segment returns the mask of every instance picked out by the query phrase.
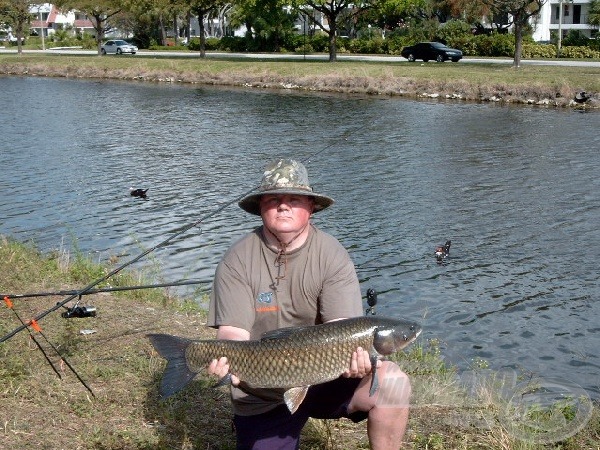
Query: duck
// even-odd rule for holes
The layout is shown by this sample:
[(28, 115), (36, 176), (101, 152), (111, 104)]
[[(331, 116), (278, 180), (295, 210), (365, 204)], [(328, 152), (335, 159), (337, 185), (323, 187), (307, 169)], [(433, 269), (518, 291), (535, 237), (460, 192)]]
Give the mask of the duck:
[(574, 100), (577, 103), (584, 103), (588, 101), (591, 97), (592, 96), (588, 94), (584, 91), (580, 91), (582, 92), (579, 92), (575, 95)]
[(146, 198), (147, 197), (146, 192), (147, 194), (148, 189), (144, 189), (136, 188), (138, 189), (130, 188), (130, 195), (134, 197), (142, 198)]
[(447, 240), (443, 246), (441, 245), (436, 247), (435, 251), (435, 255), (438, 263), (441, 263), (449, 254), (451, 244), (451, 240)]

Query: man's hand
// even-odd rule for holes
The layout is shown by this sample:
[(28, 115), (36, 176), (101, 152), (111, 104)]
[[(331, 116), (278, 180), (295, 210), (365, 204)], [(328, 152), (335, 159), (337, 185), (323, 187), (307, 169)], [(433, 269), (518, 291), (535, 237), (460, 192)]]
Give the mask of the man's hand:
[[(359, 346), (355, 352), (352, 355), (350, 366), (342, 375), (347, 378), (362, 378), (371, 373), (372, 367), (370, 359), (369, 353), (360, 347)], [(377, 367), (380, 367), (382, 361), (377, 361)]]
[[(248, 340), (250, 336), (249, 332), (243, 329), (231, 326), (220, 326), (217, 331), (217, 339), (232, 340)], [(210, 375), (216, 375), (219, 381), (229, 373), (229, 365), (226, 357), (220, 357), (222, 358), (212, 360), (207, 369), (207, 373)], [(234, 375), (231, 375), (231, 384), (235, 386), (239, 385), (240, 381), (238, 377)]]
[[(229, 373), (229, 365), (226, 357), (221, 357), (220, 359), (216, 359), (212, 360), (207, 369), (208, 375), (216, 375), (220, 381), (224, 377)], [(234, 386), (238, 386), (240, 381), (239, 378), (234, 375), (231, 375), (231, 384)]]

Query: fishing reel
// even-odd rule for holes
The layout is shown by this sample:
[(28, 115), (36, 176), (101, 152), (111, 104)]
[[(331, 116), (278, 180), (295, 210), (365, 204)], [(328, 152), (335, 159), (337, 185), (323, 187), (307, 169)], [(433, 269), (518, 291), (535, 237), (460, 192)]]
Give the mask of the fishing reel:
[(95, 317), (97, 312), (96, 307), (92, 306), (80, 306), (78, 301), (73, 307), (68, 307), (62, 306), (67, 310), (60, 315), (64, 318), (78, 318)]
[(371, 288), (369, 289), (368, 289), (366, 293), (367, 303), (370, 307), (366, 309), (365, 315), (374, 315), (376, 314), (375, 309), (375, 307), (377, 303), (377, 293), (375, 289)]

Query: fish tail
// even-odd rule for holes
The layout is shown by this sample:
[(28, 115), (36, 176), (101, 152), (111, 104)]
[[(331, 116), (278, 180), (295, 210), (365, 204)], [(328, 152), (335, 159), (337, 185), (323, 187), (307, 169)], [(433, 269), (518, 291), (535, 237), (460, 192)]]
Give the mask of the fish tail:
[(197, 374), (190, 370), (186, 361), (186, 349), (192, 341), (184, 338), (163, 334), (148, 334), (147, 336), (157, 352), (167, 360), (167, 365), (164, 371), (160, 387), (160, 394), (164, 397), (169, 397), (184, 388)]

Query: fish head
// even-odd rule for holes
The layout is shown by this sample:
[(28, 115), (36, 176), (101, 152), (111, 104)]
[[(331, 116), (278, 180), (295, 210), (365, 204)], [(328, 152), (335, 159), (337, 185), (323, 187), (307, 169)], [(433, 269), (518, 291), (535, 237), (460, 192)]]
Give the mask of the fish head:
[(376, 351), (382, 355), (389, 355), (403, 349), (413, 342), (418, 337), (422, 330), (421, 326), (417, 322), (395, 319), (386, 319), (380, 318), (374, 330), (373, 345)]

